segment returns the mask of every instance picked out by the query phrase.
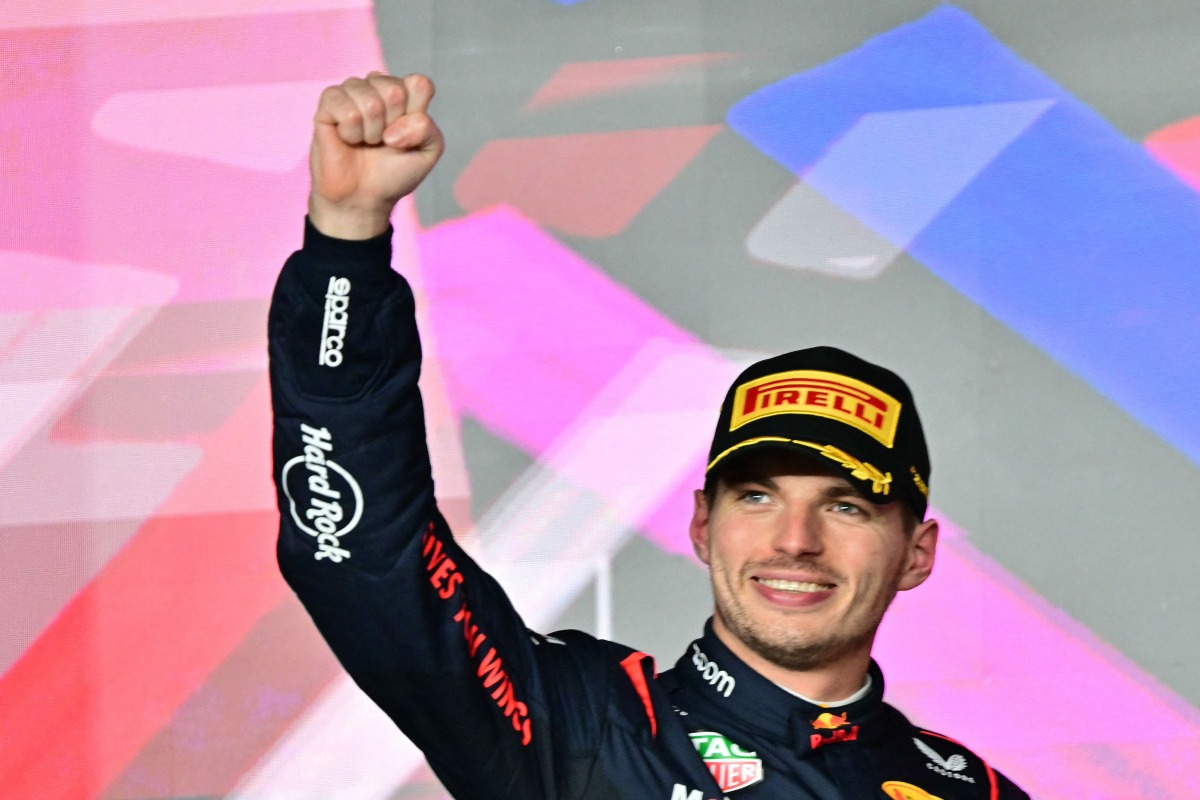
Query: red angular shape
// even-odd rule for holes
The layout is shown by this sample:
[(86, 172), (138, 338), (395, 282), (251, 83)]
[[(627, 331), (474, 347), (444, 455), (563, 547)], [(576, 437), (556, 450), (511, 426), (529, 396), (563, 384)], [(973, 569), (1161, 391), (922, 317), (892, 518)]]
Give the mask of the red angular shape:
[(526, 105), (527, 110), (603, 95), (614, 94), (641, 86), (679, 83), (703, 78), (702, 68), (708, 64), (733, 58), (730, 53), (703, 53), (694, 54), (569, 63), (561, 65), (555, 73), (535, 94)]
[(1165, 127), (1149, 135), (1144, 142), (1145, 146), (1150, 153), (1191, 187), (1200, 191), (1200, 115)]
[(163, 727), (150, 739), (127, 768), (102, 794), (108, 800), (139, 797), (224, 796), (232, 792), (240, 779), (266, 754), (342, 671), (297, 598), (289, 593), (264, 617)]
[[(8, 796), (91, 800), (116, 779), (266, 615), (289, 594), (275, 563), (273, 540), (278, 521), (268, 482), (269, 403), (265, 376), (221, 429), (200, 440), (206, 457), (89, 584), (79, 591), (0, 680), (0, 784)], [(240, 482), (248, 484), (246, 495), (230, 502), (223, 495)], [(246, 473), (231, 478), (230, 467), (241, 460)]]
[(696, 126), (498, 140), (486, 144), (464, 170), (454, 188), (456, 200), (470, 212), (500, 204), (512, 205), (544, 226), (568, 235), (600, 238), (619, 234), (643, 208), (677, 176), (723, 126)]

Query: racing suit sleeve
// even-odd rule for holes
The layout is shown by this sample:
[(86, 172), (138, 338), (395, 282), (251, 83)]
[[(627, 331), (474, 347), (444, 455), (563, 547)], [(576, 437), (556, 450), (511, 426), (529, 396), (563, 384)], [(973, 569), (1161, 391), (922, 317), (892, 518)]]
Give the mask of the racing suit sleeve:
[[(365, 242), (327, 238), (308, 223), (304, 247), (285, 263), (273, 296), (268, 325), (274, 421), (274, 472), (281, 519), (277, 553), (282, 573), (349, 674), (423, 751), (442, 782), (456, 797), (543, 798), (572, 796), (562, 764), (588, 756), (587, 732), (600, 726), (603, 689), (589, 682), (586, 669), (539, 669), (539, 651), (552, 647), (526, 629), (501, 588), (457, 546), (436, 507), (419, 392), (420, 351), (411, 289), (390, 267), (390, 233)], [(552, 731), (549, 694), (572, 702), (569, 731)]]

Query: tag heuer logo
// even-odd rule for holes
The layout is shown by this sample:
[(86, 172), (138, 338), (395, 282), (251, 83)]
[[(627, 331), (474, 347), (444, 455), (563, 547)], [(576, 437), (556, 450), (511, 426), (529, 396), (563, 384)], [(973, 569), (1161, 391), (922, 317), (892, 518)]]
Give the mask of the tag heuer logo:
[(745, 750), (719, 733), (708, 731), (689, 733), (694, 746), (723, 792), (731, 792), (759, 782), (764, 778), (762, 762), (755, 752)]

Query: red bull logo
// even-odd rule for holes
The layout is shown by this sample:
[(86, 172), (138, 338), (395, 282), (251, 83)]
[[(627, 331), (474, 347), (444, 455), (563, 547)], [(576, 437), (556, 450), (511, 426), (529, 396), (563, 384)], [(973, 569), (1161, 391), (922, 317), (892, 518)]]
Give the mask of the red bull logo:
[(817, 717), (812, 723), (813, 728), (819, 730), (835, 730), (848, 724), (848, 712), (844, 712), (840, 715), (836, 716), (829, 712), (824, 712)]
[(830, 712), (822, 712), (811, 724), (816, 731), (825, 730), (830, 731), (829, 735), (814, 733), (810, 735), (810, 745), (813, 750), (833, 743), (854, 741), (858, 738), (859, 725), (850, 725), (847, 711), (839, 715), (835, 715)]
[(848, 729), (840, 729), (832, 731), (829, 736), (823, 736), (817, 732), (810, 735), (810, 746), (814, 750), (830, 744), (855, 741), (858, 737), (859, 730), (859, 726), (855, 725)]
[(886, 795), (893, 800), (943, 800), (914, 785), (899, 781), (885, 781), (881, 787)]
[(865, 383), (846, 376), (821, 371), (801, 370), (773, 374), (741, 384), (736, 390), (730, 426), (731, 431), (756, 419), (777, 414), (807, 414), (826, 417), (852, 426), (868, 434), (888, 447), (892, 447), (902, 405), (889, 395)]

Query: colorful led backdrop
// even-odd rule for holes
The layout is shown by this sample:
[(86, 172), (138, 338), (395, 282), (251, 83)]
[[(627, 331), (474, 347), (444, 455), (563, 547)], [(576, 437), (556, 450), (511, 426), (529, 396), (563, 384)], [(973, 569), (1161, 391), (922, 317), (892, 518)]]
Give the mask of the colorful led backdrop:
[(688, 552), (684, 527), (721, 391), (740, 365), (760, 355), (817, 343), (834, 343), (894, 366), (912, 380), (933, 446), (933, 497), (948, 531), (931, 583), (897, 601), (878, 645), (892, 700), (922, 724), (964, 738), (1040, 798), (1182, 798), (1199, 796), (1200, 706), (1197, 489), (1200, 473), (1200, 108), (1191, 82), (1200, 69), (1188, 2), (1097, 2), (652, 2), (266, 0), (21, 4), (0, 10), (0, 210), (0, 401), (0, 796), (19, 798), (444, 798), (417, 754), (346, 680), (274, 569), (264, 331), (267, 299), (277, 268), (300, 240), (310, 115), (321, 87), (376, 68), (432, 73), (450, 150), (433, 178), (396, 216), (396, 266), (415, 282), (427, 352), (425, 383), (439, 496), (463, 539), (504, 581), (534, 628), (585, 627), (673, 661), (710, 611), (705, 576)]

